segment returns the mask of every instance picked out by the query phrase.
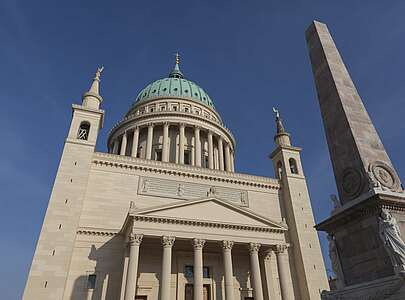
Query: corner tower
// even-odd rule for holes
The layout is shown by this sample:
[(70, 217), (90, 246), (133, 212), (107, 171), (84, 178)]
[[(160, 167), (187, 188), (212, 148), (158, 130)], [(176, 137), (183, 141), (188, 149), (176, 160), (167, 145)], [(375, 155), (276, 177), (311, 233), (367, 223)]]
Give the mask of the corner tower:
[(286, 239), (290, 246), (289, 250), (292, 276), (295, 276), (294, 295), (289, 294), (284, 290), (283, 299), (319, 299), (322, 290), (328, 290), (328, 284), (318, 236), (314, 227), (315, 224), (307, 186), (301, 162), (300, 153), (302, 149), (291, 145), (290, 134), (286, 132), (278, 110), (273, 109), (276, 115), (276, 126), (277, 130), (274, 139), (277, 148), (271, 153), (270, 158), (272, 159), (276, 177), (280, 180), (281, 188), (280, 204), (282, 211), (282, 215), (286, 216), (286, 221), (289, 230)]
[(78, 225), (87, 184), (88, 175), (90, 170), (91, 161), (95, 148), (99, 131), (102, 127), (104, 111), (100, 109), (102, 98), (99, 93), (100, 76), (103, 69), (99, 68), (88, 92), (83, 95), (82, 105), (72, 104), (73, 115), (69, 131), (66, 139), (51, 195), (28, 277), (24, 292), (23, 299), (41, 299), (45, 300), (62, 299), (67, 278)]

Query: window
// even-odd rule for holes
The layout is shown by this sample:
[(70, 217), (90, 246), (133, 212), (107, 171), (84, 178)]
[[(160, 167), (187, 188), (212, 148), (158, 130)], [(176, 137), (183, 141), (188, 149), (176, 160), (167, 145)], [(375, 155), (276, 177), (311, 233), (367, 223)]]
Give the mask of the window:
[(283, 162), (279, 161), (277, 163), (277, 175), (280, 180), (282, 177), (282, 163)]
[(139, 147), (137, 150), (136, 158), (137, 156), (137, 158), (141, 158), (142, 148), (143, 147)]
[(157, 149), (156, 151), (155, 149), (155, 160), (158, 161), (162, 161), (162, 151), (161, 149)]
[(78, 139), (83, 140), (88, 140), (89, 133), (90, 129), (90, 123), (85, 121), (80, 124), (77, 136)]
[(208, 168), (209, 166), (209, 164), (208, 155), (204, 154), (203, 157), (202, 161), (202, 165), (204, 168)]
[(292, 174), (298, 174), (298, 171), (297, 164), (295, 160), (296, 159), (290, 158), (289, 160), (290, 170)]
[[(189, 265), (186, 265), (185, 267), (184, 274), (186, 278), (192, 278), (194, 277), (194, 273), (193, 266)], [(204, 266), (203, 269), (203, 278), (210, 278), (210, 270), (208, 266)]]
[(87, 287), (89, 289), (95, 289), (96, 285), (96, 274), (90, 274), (89, 276), (88, 274)]
[(191, 154), (190, 150), (185, 150), (184, 153), (184, 164), (189, 165), (191, 165)]

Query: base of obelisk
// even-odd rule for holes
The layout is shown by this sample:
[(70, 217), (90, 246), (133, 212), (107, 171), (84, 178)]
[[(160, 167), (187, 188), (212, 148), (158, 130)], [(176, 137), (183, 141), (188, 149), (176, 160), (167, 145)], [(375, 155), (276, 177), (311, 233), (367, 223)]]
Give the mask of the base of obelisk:
[(349, 286), (344, 288), (340, 290), (332, 291), (323, 291), (321, 296), (322, 300), (391, 300), (401, 300), (405, 299), (405, 279), (401, 277), (397, 276), (392, 276), (360, 284)]

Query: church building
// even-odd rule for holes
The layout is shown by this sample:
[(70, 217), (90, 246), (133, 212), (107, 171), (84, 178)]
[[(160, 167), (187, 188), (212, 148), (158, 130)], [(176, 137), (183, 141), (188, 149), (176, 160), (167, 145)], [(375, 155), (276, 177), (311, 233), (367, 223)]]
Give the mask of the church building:
[(24, 292), (23, 299), (62, 300), (135, 300), (265, 300), (320, 299), (321, 291), (329, 289), (306, 182), (300, 156), (301, 149), (292, 143), (277, 110), (275, 110), (275, 146), (270, 155), (276, 179), (235, 172), (236, 141), (231, 131), (226, 127), (210, 96), (180, 70), (178, 55), (174, 67), (167, 77), (154, 81), (141, 90), (126, 114), (110, 129), (107, 142), (108, 153), (96, 151), (96, 144), (99, 133), (103, 126), (104, 112), (101, 108), (103, 100), (99, 90), (102, 68), (98, 69), (89, 91), (84, 93), (81, 104), (72, 104), (72, 119)]

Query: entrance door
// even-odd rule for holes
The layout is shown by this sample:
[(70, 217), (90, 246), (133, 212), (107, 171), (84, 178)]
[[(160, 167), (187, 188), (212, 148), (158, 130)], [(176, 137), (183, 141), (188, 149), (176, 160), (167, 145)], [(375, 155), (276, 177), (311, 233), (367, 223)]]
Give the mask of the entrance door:
[[(185, 287), (185, 300), (193, 300), (193, 284), (186, 284)], [(210, 289), (210, 284), (209, 286), (208, 284), (203, 286), (203, 300), (210, 300), (210, 294), (211, 296)]]

